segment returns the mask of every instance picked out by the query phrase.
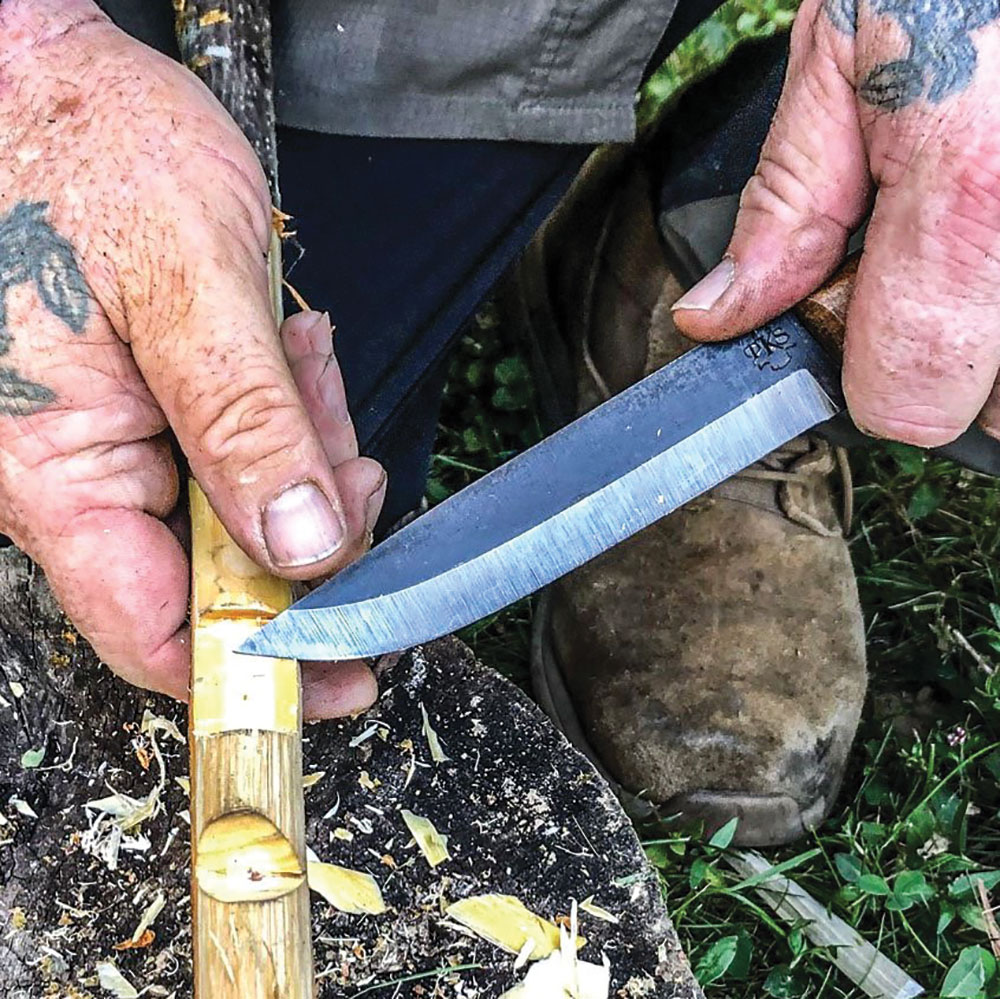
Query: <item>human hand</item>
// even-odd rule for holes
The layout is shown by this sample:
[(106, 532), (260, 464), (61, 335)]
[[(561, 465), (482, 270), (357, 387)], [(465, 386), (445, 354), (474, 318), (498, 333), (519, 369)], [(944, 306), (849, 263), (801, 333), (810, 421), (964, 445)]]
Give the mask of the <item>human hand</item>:
[(843, 376), (845, 394), (855, 422), (869, 433), (922, 446), (939, 446), (956, 438), (977, 418), (987, 432), (1000, 438), (1000, 396), (995, 389), (1000, 351), (1000, 0), (929, 3), (924, 0), (805, 0), (794, 26), (786, 85), (756, 173), (744, 191), (735, 231), (723, 263), (674, 307), (678, 327), (696, 339), (722, 339), (756, 327), (810, 294), (835, 268), (844, 255), (849, 235), (875, 204), (849, 313)]
[[(385, 474), (376, 462), (359, 457), (326, 318), (309, 312), (290, 318), (277, 337), (269, 300), (266, 257), (271, 228), (270, 199), (259, 163), (237, 127), (193, 74), (121, 33), (90, 0), (3, 0), (0, 17), (0, 528), (41, 565), (64, 609), (105, 662), (132, 683), (185, 698), (190, 664), (186, 625), (189, 569), (181, 543), (166, 521), (176, 511), (179, 483), (167, 430), (172, 429), (197, 479), (232, 536), (255, 562), (288, 579), (311, 579), (337, 570), (363, 551), (385, 494)], [(374, 697), (374, 679), (361, 663), (308, 670), (304, 677), (307, 716), (359, 711)]]

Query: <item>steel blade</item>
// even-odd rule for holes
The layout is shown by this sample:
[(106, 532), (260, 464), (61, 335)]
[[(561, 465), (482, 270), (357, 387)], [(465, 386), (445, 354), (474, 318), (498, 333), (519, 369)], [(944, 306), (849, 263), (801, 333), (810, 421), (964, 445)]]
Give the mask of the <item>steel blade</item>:
[(686, 503), (842, 409), (836, 371), (802, 327), (789, 315), (740, 340), (696, 348), (437, 506), (274, 619), (242, 646), (241, 651), (271, 656), (337, 660), (391, 652), (455, 631), (537, 590)]

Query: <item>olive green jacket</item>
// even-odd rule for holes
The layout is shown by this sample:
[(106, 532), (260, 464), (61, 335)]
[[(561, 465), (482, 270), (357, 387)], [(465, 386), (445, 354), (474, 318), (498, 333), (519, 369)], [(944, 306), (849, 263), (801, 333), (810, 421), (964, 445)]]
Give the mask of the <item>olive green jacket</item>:
[[(339, 134), (391, 137), (508, 139), (575, 143), (628, 140), (633, 138), (635, 94), (648, 62), (667, 25), (677, 0), (272, 0), (279, 119), (283, 124)], [(171, 48), (172, 0), (97, 0), (123, 28), (164, 50)]]

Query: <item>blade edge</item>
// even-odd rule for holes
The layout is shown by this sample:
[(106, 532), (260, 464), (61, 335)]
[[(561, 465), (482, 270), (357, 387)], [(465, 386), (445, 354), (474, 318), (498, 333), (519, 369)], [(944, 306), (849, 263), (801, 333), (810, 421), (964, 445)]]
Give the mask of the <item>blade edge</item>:
[[(289, 609), (246, 642), (239, 651), (262, 655), (293, 657), (309, 660), (336, 660), (376, 655), (425, 642), (470, 624), (539, 589), (712, 488), (796, 436), (836, 414), (840, 409), (809, 371), (799, 369), (623, 476), (502, 545), (429, 580), (399, 591), (356, 603), (317, 609)], [(473, 576), (457, 587), (448, 585), (456, 578)], [(454, 600), (454, 594), (472, 594), (468, 599)], [(516, 564), (521, 571), (515, 576), (508, 568)], [(636, 507), (636, 496), (645, 501)]]

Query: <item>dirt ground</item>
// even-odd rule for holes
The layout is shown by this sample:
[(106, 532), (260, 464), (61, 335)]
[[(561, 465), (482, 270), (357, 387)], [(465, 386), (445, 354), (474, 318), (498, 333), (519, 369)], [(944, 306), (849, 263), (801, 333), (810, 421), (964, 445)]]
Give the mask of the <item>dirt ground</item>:
[[(581, 912), (582, 960), (611, 963), (612, 997), (700, 997), (660, 899), (659, 888), (630, 825), (601, 779), (546, 721), (531, 702), (455, 640), (444, 640), (379, 663), (381, 698), (371, 711), (356, 719), (310, 726), (306, 729), (308, 844), (321, 860), (370, 873), (381, 887), (389, 911), (377, 918), (339, 914), (314, 893), (312, 913), (319, 997), (387, 996), (397, 999), (496, 999), (524, 977), (512, 956), (462, 930), (443, 913), (449, 903), (484, 892), (514, 895), (536, 914), (559, 922), (588, 897), (618, 922)], [(185, 998), (191, 996), (185, 722), (182, 706), (132, 690), (102, 667), (59, 613), (39, 573), (12, 548), (0, 554), (0, 994), (11, 999), (115, 996), (100, 982), (99, 968), (111, 963), (139, 995)], [(403, 808), (430, 820), (447, 839), (451, 859), (431, 869), (399, 815)], [(435, 733), (447, 759), (434, 763), (429, 739)], [(128, 821), (153, 806), (153, 814), (127, 829)]]

